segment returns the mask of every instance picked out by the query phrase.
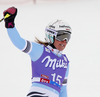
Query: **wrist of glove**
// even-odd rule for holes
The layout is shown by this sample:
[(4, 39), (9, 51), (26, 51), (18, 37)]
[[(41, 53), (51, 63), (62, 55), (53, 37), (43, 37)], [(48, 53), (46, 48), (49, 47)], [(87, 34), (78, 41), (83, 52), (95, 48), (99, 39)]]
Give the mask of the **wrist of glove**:
[(11, 7), (9, 8), (3, 12), (5, 24), (6, 29), (7, 28), (13, 28), (15, 25), (14, 20), (17, 14), (17, 8), (13, 7)]

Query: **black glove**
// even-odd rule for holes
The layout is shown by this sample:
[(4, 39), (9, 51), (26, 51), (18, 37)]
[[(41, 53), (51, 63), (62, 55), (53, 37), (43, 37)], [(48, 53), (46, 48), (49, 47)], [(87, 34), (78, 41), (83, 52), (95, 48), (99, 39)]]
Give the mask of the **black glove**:
[(7, 28), (13, 28), (15, 25), (14, 21), (15, 17), (17, 14), (17, 8), (13, 7), (11, 7), (9, 8), (3, 12), (5, 24), (6, 29)]

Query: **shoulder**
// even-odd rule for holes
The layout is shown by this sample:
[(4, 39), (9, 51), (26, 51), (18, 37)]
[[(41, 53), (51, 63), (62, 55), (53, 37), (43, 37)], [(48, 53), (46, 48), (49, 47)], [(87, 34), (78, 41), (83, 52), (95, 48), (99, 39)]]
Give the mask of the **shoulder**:
[(45, 46), (38, 43), (33, 42), (31, 43), (32, 45), (31, 50), (29, 54), (33, 62), (34, 61), (35, 61), (39, 59), (43, 53), (45, 48)]

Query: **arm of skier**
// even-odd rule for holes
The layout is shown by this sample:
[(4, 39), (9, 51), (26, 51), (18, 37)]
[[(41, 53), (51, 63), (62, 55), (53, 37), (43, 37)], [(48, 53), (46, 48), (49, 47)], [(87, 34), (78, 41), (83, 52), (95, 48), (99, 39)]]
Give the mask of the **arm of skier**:
[(21, 50), (23, 50), (25, 46), (26, 42), (25, 40), (21, 38), (17, 30), (16, 30), (14, 21), (17, 14), (17, 8), (13, 7), (11, 7), (9, 8), (3, 12), (5, 24), (6, 29), (7, 27), (8, 34), (11, 40), (15, 46)]
[(43, 50), (43, 46), (39, 44), (28, 41), (23, 39), (19, 34), (16, 28), (15, 29), (15, 25), (14, 20), (17, 13), (17, 8), (13, 7), (8, 8), (7, 10), (5, 10), (3, 14), (4, 14), (5, 26), (7, 29), (8, 34), (10, 38), (10, 39), (15, 46), (22, 51), (29, 54), (32, 60), (35, 61), (42, 55)]
[(8, 35), (10, 39), (15, 46), (22, 51), (23, 51), (27, 43), (27, 41), (20, 37), (20, 36), (16, 28), (15, 27), (13, 28), (7, 28)]
[(63, 82), (60, 93), (59, 97), (67, 97), (67, 83), (69, 70), (69, 63), (67, 69), (67, 70), (64, 81)]
[(36, 61), (42, 54), (43, 50), (43, 46), (37, 43), (28, 41), (29, 40), (24, 40), (19, 34), (16, 28), (15, 27), (13, 28), (8, 28), (7, 31), (10, 38), (10, 39), (15, 46), (23, 52), (29, 54), (32, 60), (32, 61)]

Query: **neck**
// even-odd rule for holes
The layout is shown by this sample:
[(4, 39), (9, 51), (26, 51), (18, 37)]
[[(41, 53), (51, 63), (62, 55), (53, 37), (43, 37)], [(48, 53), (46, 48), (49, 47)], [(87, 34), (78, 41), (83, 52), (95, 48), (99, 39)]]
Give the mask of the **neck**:
[(50, 46), (54, 49), (55, 49), (57, 48), (53, 45), (55, 44), (50, 44)]
[(62, 55), (62, 51), (60, 51), (57, 49), (56, 49), (54, 45), (51, 44), (47, 46), (55, 55), (60, 56)]

